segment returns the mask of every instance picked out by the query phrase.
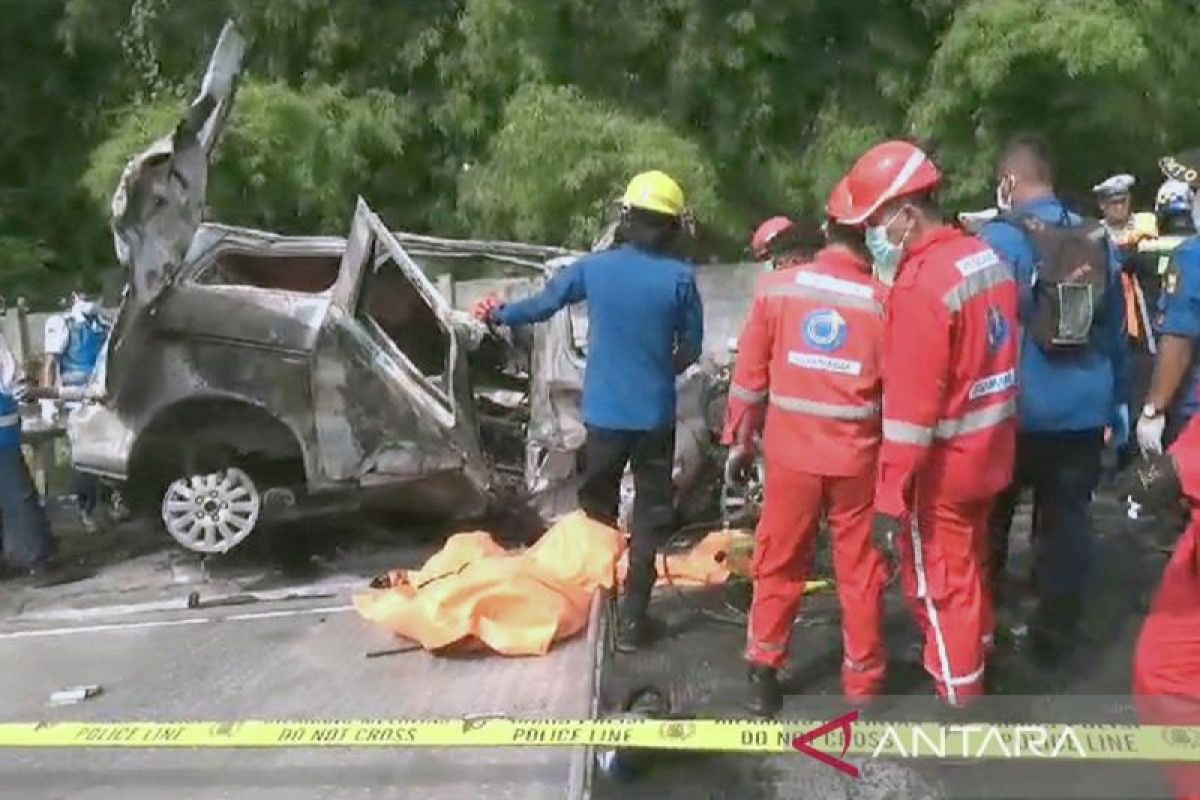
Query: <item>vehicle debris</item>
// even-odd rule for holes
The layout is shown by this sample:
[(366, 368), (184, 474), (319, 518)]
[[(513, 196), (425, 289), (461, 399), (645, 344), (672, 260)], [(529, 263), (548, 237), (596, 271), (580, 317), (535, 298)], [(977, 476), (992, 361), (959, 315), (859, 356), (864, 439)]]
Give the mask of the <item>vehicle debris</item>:
[[(581, 254), (560, 248), (503, 242), (451, 240), (391, 232), (361, 198), (346, 236), (289, 236), (204, 222), (209, 159), (232, 108), (245, 45), (232, 24), (225, 25), (199, 92), (174, 131), (128, 162), (112, 201), (112, 226), (118, 258), (128, 273), (129, 286), (84, 405), (69, 421), (74, 466), (114, 484), (137, 512), (156, 520), (181, 547), (200, 553), (225, 554), (261, 527), (336, 511), (377, 509), (426, 518), (476, 519), (531, 509), (544, 524), (574, 508), (583, 428), (579, 406), (586, 352), (586, 314), (582, 308), (562, 313), (534, 331), (498, 339), (441, 293), (427, 270), (470, 263), (521, 276), (505, 283), (507, 295), (530, 294)], [(681, 523), (717, 513), (722, 455), (717, 441), (729, 371), (711, 358), (681, 377), (675, 490)]]
[(49, 701), (51, 705), (72, 705), (92, 698), (101, 694), (102, 688), (99, 684), (72, 686), (55, 692), (50, 695)]
[(403, 654), (425, 649), (419, 644), (415, 643), (394, 648), (365, 652), (365, 658), (372, 659), (394, 655)]
[(256, 592), (249, 592), (219, 596), (203, 599), (198, 591), (190, 592), (186, 600), (186, 608), (193, 609), (246, 605), (264, 602), (279, 602), (320, 599), (330, 599), (338, 596), (337, 588), (346, 588), (343, 586), (324, 589), (297, 589)]

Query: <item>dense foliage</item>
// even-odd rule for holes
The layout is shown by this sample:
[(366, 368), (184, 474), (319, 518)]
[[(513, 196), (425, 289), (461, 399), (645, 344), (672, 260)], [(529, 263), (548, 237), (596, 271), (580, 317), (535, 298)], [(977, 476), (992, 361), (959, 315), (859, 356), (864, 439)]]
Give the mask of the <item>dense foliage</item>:
[(105, 218), (113, 183), (124, 160), (166, 127), (191, 93), (223, 19), (233, 17), (250, 41), (248, 74), (218, 159), (210, 200), (214, 218), (283, 231), (344, 232), (356, 193), (364, 195), (394, 228), (584, 245), (596, 231), (630, 172), (654, 166), (676, 173), (719, 250), (737, 255), (755, 219), (781, 211), (814, 215), (834, 179), (870, 143), (887, 136), (912, 136), (931, 146), (950, 174), (945, 199), (961, 207), (988, 203), (995, 151), (1010, 134), (1030, 129), (1047, 134), (1061, 157), (1061, 184), (1086, 203), (1086, 187), (1114, 170), (1140, 175), (1139, 200), (1151, 200), (1158, 155), (1200, 143), (1200, 109), (1193, 77), (1200, 52), (1200, 13), (1194, 0), (431, 0), (0, 0), (3, 82), (0, 86), (0, 294), (46, 302), (74, 283), (92, 281), (113, 262)]

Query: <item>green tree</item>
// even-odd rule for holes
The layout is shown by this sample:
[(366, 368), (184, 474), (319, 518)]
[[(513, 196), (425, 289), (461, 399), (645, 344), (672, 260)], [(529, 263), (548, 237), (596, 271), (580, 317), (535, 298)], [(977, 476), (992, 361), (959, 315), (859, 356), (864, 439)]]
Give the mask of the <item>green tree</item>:
[(1005, 138), (1024, 128), (1042, 128), (1059, 156), (1063, 181), (1077, 186), (1093, 182), (1138, 151), (1146, 139), (1147, 108), (1142, 96), (1154, 77), (1149, 55), (1151, 45), (1138, 18), (1142, 6), (1113, 0), (1030, 3), (1013, 0), (966, 3), (955, 15), (930, 65), (928, 83), (909, 115), (914, 130), (936, 142), (944, 165), (954, 177), (948, 195), (951, 200), (984, 200), (993, 184), (994, 160)]
[[(224, 222), (259, 227), (283, 233), (344, 233), (352, 215), (355, 196), (361, 194), (392, 224), (402, 228), (423, 223), (421, 184), (405, 179), (408, 172), (419, 174), (422, 167), (407, 150), (408, 137), (418, 124), (406, 101), (379, 90), (354, 98), (329, 85), (299, 92), (282, 84), (250, 81), (241, 87), (210, 176), (208, 204), (213, 218)], [(83, 183), (98, 211), (106, 211), (120, 171), (129, 157), (172, 128), (184, 105), (176, 99), (170, 98), (128, 109), (110, 136), (94, 150)]]
[(670, 163), (726, 256), (739, 251), (755, 220), (776, 213), (818, 214), (833, 183), (863, 150), (884, 137), (911, 136), (926, 142), (947, 171), (946, 199), (957, 206), (989, 202), (995, 153), (1007, 137), (1023, 129), (1046, 132), (1062, 161), (1061, 184), (1084, 199), (1093, 181), (1118, 168), (1138, 174), (1143, 190), (1157, 185), (1157, 157), (1200, 142), (1200, 112), (1193, 75), (1200, 58), (1200, 3), (1195, 0), (615, 0), (433, 0), (416, 4), (381, 0), (0, 0), (5, 81), (0, 93), (0, 295), (17, 284), (46, 299), (112, 263), (106, 207), (120, 165), (170, 122), (196, 88), (201, 67), (224, 18), (232, 17), (249, 41), (247, 82), (215, 171), (212, 204), (220, 218), (284, 230), (342, 231), (354, 194), (363, 193), (396, 227), (461, 235), (505, 235), (579, 244), (587, 239), (631, 170)]
[(719, 199), (715, 170), (700, 147), (659, 121), (642, 119), (585, 98), (575, 89), (531, 84), (520, 88), (506, 107), (502, 123), (483, 162), (464, 172), (460, 182), (459, 207), (463, 225), (490, 236), (586, 247), (605, 222), (630, 177), (643, 170), (660, 169), (673, 176), (683, 186), (686, 200), (701, 219), (710, 221), (720, 233), (733, 237), (747, 224), (734, 210), (724, 206)]

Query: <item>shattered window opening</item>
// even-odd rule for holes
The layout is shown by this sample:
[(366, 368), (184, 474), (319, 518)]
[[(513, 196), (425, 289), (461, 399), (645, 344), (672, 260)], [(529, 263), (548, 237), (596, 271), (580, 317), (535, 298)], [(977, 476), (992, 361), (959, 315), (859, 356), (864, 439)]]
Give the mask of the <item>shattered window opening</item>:
[(369, 317), (421, 374), (443, 392), (447, 392), (445, 376), (450, 356), (450, 338), (437, 315), (388, 253), (379, 253), (365, 276), (359, 303), (358, 315)]
[(310, 294), (320, 294), (330, 289), (337, 280), (341, 258), (336, 255), (263, 254), (228, 250), (219, 253), (196, 273), (192, 280), (196, 284), (210, 286), (246, 286), (263, 289), (289, 291)]

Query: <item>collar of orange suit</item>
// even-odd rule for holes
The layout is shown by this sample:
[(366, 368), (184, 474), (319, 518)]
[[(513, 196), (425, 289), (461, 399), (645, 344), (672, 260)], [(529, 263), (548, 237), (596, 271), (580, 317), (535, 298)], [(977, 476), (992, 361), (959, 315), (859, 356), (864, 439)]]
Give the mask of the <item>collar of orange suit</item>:
[(854, 273), (870, 273), (870, 264), (849, 248), (841, 245), (832, 245), (822, 249), (815, 255), (814, 262), (828, 265), (836, 269)]
[(920, 257), (930, 250), (945, 242), (963, 237), (967, 235), (949, 225), (940, 225), (930, 229), (923, 236), (907, 247), (901, 263), (905, 263)]

